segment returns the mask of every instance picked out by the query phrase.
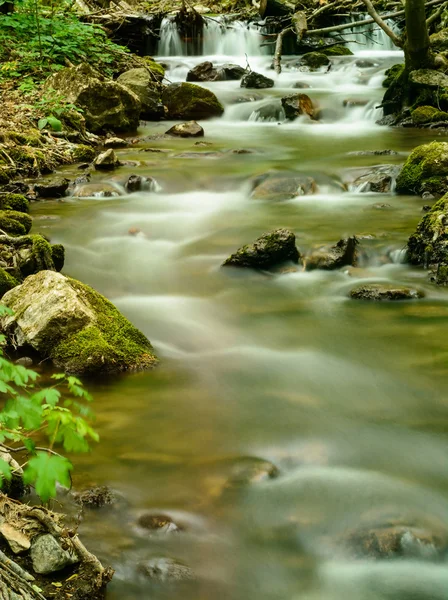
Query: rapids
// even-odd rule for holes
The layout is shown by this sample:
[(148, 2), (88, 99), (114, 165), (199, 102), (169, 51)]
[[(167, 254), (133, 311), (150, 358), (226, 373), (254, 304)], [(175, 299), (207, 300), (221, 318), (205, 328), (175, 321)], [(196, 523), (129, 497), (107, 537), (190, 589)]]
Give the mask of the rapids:
[[(120, 158), (139, 163), (117, 171), (117, 177), (132, 173), (155, 177), (160, 189), (112, 198), (71, 199), (34, 205), (35, 223), (41, 231), (67, 247), (66, 272), (103, 292), (150, 338), (162, 363), (156, 371), (90, 383), (101, 441), (92, 454), (75, 458), (75, 485), (109, 484), (123, 496), (118, 508), (87, 513), (80, 529), (87, 546), (117, 571), (107, 593), (108, 600), (212, 600), (274, 600), (298, 598), (317, 600), (448, 599), (448, 567), (419, 549), (403, 560), (370, 562), (348, 558), (335, 541), (342, 532), (358, 526), (365, 514), (390, 514), (397, 519), (436, 524), (437, 531), (448, 529), (447, 348), (448, 291), (428, 285), (426, 274), (401, 262), (406, 240), (421, 218), (422, 198), (342, 190), (338, 180), (350, 171), (384, 163), (400, 164), (412, 148), (436, 135), (429, 132), (377, 127), (384, 70), (403, 58), (381, 38), (350, 36), (356, 56), (335, 58), (329, 73), (303, 73), (294, 64), (294, 57), (284, 57), (282, 75), (274, 76), (260, 33), (238, 22), (228, 30), (211, 20), (203, 56), (188, 56), (170, 21), (164, 24), (158, 59), (168, 65), (168, 80), (183, 81), (189, 69), (204, 60), (245, 64), (275, 79), (275, 88), (255, 92), (255, 102), (241, 102), (253, 93), (234, 82), (206, 83), (226, 106), (223, 118), (204, 122), (206, 148), (192, 141), (160, 138), (173, 123), (146, 123), (138, 133), (147, 140), (119, 152)], [(348, 234), (361, 236), (366, 257), (362, 266), (334, 272), (294, 272), (270, 275), (219, 269), (223, 260), (238, 247), (279, 226), (294, 230), (301, 250), (336, 241)], [(249, 197), (249, 178), (272, 169), (295, 170), (317, 178), (319, 194), (281, 202), (257, 201)], [(401, 303), (358, 303), (347, 298), (348, 291), (358, 282), (381, 281), (416, 285), (427, 293), (422, 301)], [(310, 84), (307, 92), (323, 109), (324, 121), (284, 123), (280, 100), (298, 80)], [(149, 557), (171, 557), (191, 566), (197, 577), (194, 581), (163, 583), (147, 581), (136, 573), (136, 562)], [(228, 491), (224, 486), (232, 467), (246, 456), (270, 460), (279, 470), (279, 478)], [(134, 524), (145, 509), (168, 514), (185, 524), (185, 532), (150, 536)], [(343, 107), (343, 100), (352, 97), (367, 100), (367, 106)], [(360, 155), (356, 152), (388, 149), (398, 152), (390, 156)], [(359, 58), (372, 60), (366, 69), (355, 64)], [(72, 167), (61, 171), (72, 178), (79, 173)], [(142, 232), (129, 236), (130, 227)]]

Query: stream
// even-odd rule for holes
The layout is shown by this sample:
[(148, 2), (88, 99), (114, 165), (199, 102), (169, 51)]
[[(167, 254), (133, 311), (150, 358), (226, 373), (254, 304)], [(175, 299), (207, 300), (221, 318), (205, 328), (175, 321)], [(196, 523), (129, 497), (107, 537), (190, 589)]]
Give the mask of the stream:
[[(440, 135), (432, 131), (378, 127), (384, 70), (403, 59), (378, 32), (367, 40), (358, 34), (349, 39), (356, 56), (335, 57), (330, 72), (304, 73), (293, 64), (297, 57), (284, 57), (281, 76), (269, 69), (272, 60), (257, 31), (240, 23), (227, 30), (211, 22), (203, 56), (188, 56), (169, 22), (163, 30), (158, 60), (168, 66), (167, 79), (184, 82), (189, 69), (204, 60), (245, 65), (276, 80), (274, 89), (244, 90), (237, 81), (201, 84), (213, 90), (226, 108), (222, 118), (203, 122), (207, 147), (192, 139), (163, 138), (172, 122), (143, 123), (137, 135), (145, 140), (118, 152), (119, 159), (136, 162), (108, 175), (92, 173), (92, 182), (110, 180), (122, 194), (116, 197), (70, 198), (33, 204), (35, 228), (66, 247), (65, 273), (97, 288), (149, 337), (162, 363), (157, 370), (90, 383), (101, 441), (91, 454), (74, 457), (76, 486), (109, 485), (121, 495), (117, 507), (87, 512), (80, 530), (86, 545), (117, 572), (107, 591), (107, 600), (246, 600), (303, 598), (314, 600), (448, 599), (448, 567), (427, 548), (411, 539), (411, 550), (398, 560), (367, 560), (351, 555), (340, 541), (345, 534), (369, 523), (399, 522), (443, 535), (448, 531), (448, 382), (446, 325), (448, 318), (448, 290), (430, 285), (424, 271), (401, 263), (406, 242), (422, 215), (422, 198), (341, 189), (349, 173), (380, 164), (402, 164), (411, 149)], [(224, 259), (242, 245), (279, 226), (293, 230), (302, 251), (352, 235), (360, 236), (364, 257), (361, 265), (336, 271), (292, 271), (270, 274), (219, 268)], [(319, 193), (283, 201), (257, 200), (250, 197), (250, 179), (271, 170), (297, 171), (316, 179)], [(419, 287), (427, 296), (415, 302), (367, 303), (350, 300), (346, 295), (358, 282), (389, 282)], [(297, 80), (311, 86), (305, 92), (322, 108), (323, 120), (283, 122), (280, 98), (293, 92)], [(172, 558), (192, 568), (194, 580), (152, 581), (137, 573), (138, 561)], [(149, 532), (137, 526), (137, 519), (147, 511), (170, 516), (182, 531)], [(155, 178), (157, 189), (125, 195), (119, 183), (131, 173)], [(347, 97), (368, 100), (365, 106), (342, 106)], [(73, 165), (59, 171), (72, 179), (81, 173)], [(268, 478), (265, 460), (278, 468), (278, 478)], [(388, 149), (398, 154), (382, 156), (355, 153)], [(361, 59), (369, 62), (366, 68), (355, 64)], [(246, 476), (254, 481), (238, 486)]]

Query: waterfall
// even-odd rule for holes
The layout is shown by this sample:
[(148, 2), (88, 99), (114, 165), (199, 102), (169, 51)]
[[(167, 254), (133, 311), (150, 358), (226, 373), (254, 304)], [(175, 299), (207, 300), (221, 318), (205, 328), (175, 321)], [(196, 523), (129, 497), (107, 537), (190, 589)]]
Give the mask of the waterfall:
[[(254, 24), (241, 21), (230, 21), (224, 17), (209, 18), (205, 17), (204, 22), (203, 45), (202, 56), (227, 56), (231, 57), (258, 56), (268, 54), (268, 50), (261, 48), (262, 36)], [(157, 54), (164, 57), (175, 56), (188, 56), (187, 43), (182, 40), (177, 28), (177, 25), (173, 18), (167, 17), (162, 20), (160, 31), (160, 40)]]
[[(356, 54), (362, 51), (371, 53), (373, 51), (388, 51), (386, 52), (398, 51), (398, 49), (393, 43), (389, 36), (380, 28), (374, 22), (372, 24), (356, 27), (350, 30), (346, 30), (345, 35), (349, 40), (347, 47)], [(399, 29), (394, 20), (385, 20), (394, 32), (399, 33)], [(370, 18), (368, 14), (360, 14), (358, 20), (362, 20)], [(347, 22), (353, 21), (353, 17), (348, 17)]]

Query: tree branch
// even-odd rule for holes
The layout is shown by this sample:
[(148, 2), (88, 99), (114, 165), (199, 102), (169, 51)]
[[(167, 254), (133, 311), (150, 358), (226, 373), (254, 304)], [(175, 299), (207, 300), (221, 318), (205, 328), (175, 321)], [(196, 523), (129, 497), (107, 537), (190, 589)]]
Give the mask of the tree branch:
[(402, 48), (403, 46), (403, 40), (396, 35), (393, 31), (387, 24), (380, 16), (376, 11), (371, 1), (372, 0), (362, 0), (366, 7), (369, 14), (377, 25), (384, 31), (397, 47)]

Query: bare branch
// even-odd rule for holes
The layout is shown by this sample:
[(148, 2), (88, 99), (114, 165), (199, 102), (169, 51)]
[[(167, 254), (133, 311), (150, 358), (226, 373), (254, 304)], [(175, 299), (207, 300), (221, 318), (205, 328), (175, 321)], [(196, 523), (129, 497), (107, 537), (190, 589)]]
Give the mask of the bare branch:
[(393, 42), (399, 48), (403, 47), (403, 40), (396, 35), (393, 31), (387, 24), (380, 16), (376, 11), (371, 1), (372, 0), (362, 0), (365, 5), (367, 9), (368, 13), (377, 24), (388, 36)]

